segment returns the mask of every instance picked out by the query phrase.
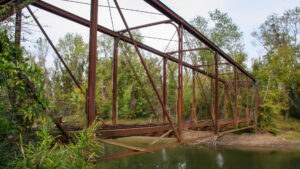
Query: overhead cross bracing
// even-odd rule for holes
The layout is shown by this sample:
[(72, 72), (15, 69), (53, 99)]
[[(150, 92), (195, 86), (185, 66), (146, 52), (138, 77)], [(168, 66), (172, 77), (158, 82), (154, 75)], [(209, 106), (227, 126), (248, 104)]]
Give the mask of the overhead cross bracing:
[[(190, 24), (161, 2), (156, 0), (145, 0), (146, 3), (156, 11), (145, 11), (121, 6), (117, 0), (111, 1), (107, 1), (107, 5), (100, 5), (97, 0), (93, 0), (89, 3), (71, 0), (62, 0), (71, 3), (75, 3), (91, 6), (90, 21), (79, 16), (48, 3), (36, 0), (30, 5), (51, 13), (84, 26), (90, 28), (88, 86), (87, 93), (81, 86), (73, 75), (71, 71), (68, 72), (78, 87), (86, 97), (88, 124), (91, 125), (94, 121), (97, 113), (101, 116), (101, 112), (96, 112), (95, 101), (95, 88), (97, 81), (96, 77), (97, 45), (97, 32), (101, 32), (114, 38), (113, 53), (113, 86), (112, 113), (111, 117), (112, 124), (106, 124), (96, 131), (103, 138), (138, 135), (174, 135), (179, 140), (176, 143), (159, 146), (151, 146), (136, 153), (139, 149), (135, 149), (134, 152), (130, 152), (108, 157), (104, 157), (98, 160), (117, 158), (155, 150), (161, 148), (179, 144), (185, 142), (203, 138), (185, 139), (182, 132), (189, 129), (212, 130), (216, 133), (206, 137), (225, 134), (231, 132), (248, 128), (255, 127), (259, 101), (259, 96), (257, 91), (255, 78), (250, 75), (245, 69), (211, 41), (198, 31)], [(118, 99), (117, 90), (121, 83), (118, 83), (118, 59), (121, 52), (126, 58), (126, 63), (134, 74), (136, 81), (140, 81), (135, 69), (131, 64), (130, 58), (126, 49), (121, 42), (125, 42), (133, 46), (141, 64), (150, 83), (147, 87), (152, 88), (156, 98), (151, 98), (147, 97), (147, 91), (143, 90), (139, 97), (145, 97), (158, 123), (142, 124), (118, 124), (118, 112), (117, 105)], [(161, 26), (167, 24), (171, 35), (169, 38), (143, 35), (139, 36), (146, 39), (151, 39), (151, 42), (165, 41), (166, 45), (159, 49), (152, 45), (148, 45), (138, 40), (133, 31)], [(177, 65), (177, 92), (178, 96), (176, 103), (168, 103), (167, 98), (168, 72), (168, 64), (172, 62)], [(131, 26), (125, 11), (143, 13), (151, 15), (163, 16), (164, 18), (159, 21), (154, 21), (144, 24)], [(150, 68), (145, 57), (145, 52), (151, 53), (151, 57), (155, 57), (159, 56), (162, 60), (159, 64), (162, 69), (155, 71)], [(28, 6), (27, 8), (67, 70), (69, 70), (68, 66), (58, 52), (44, 29)], [(101, 7), (109, 8), (109, 17), (105, 19), (111, 20), (111, 29), (104, 26), (98, 23), (98, 17), (101, 22)], [(183, 110), (184, 93), (188, 85), (192, 88), (191, 101), (191, 110)], [(198, 58), (202, 57), (199, 51), (207, 51), (213, 59), (208, 62), (201, 62)], [(73, 131), (83, 129), (77, 127), (66, 126), (65, 129), (69, 134)], [(176, 104), (176, 113), (171, 112), (167, 105)], [(5, 19), (13, 14), (17, 10), (8, 10), (8, 13), (1, 20)], [(154, 73), (161, 75), (161, 82), (159, 82), (152, 77)], [(192, 80), (188, 83), (182, 78), (186, 76)], [(116, 25), (123, 25), (122, 29), (117, 29)], [(183, 114), (188, 114), (187, 118), (183, 118)], [(118, 19), (111, 13), (118, 14)], [(140, 82), (139, 84), (141, 88), (145, 88)], [(154, 106), (153, 99), (157, 99)], [(21, 3), (26, 1), (18, 1)]]

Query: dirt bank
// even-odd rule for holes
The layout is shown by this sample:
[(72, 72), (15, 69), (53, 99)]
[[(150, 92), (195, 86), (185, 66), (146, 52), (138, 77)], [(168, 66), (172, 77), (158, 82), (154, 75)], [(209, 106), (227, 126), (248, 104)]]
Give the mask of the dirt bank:
[[(236, 134), (232, 133), (224, 135), (217, 137), (215, 136), (191, 142), (187, 142), (186, 144), (198, 145), (211, 146), (222, 146), (230, 148), (245, 149), (296, 149), (300, 150), (300, 140), (288, 140), (287, 137), (295, 135), (300, 134), (295, 132), (283, 132), (281, 135), (275, 136), (269, 133), (248, 133)], [(137, 136), (127, 137), (121, 138), (114, 140), (119, 142), (134, 146), (138, 143), (141, 147), (148, 147), (152, 141), (157, 139), (159, 137)], [(183, 132), (183, 136), (185, 140), (195, 138), (214, 134), (210, 131), (193, 131), (189, 130)], [(159, 142), (154, 145), (156, 145), (173, 142), (177, 142), (177, 139), (173, 137), (174, 138), (160, 138)]]
[[(228, 134), (218, 137), (212, 137), (207, 139), (201, 140), (196, 141), (190, 144), (199, 145), (213, 145), (230, 147), (237, 148), (264, 148), (295, 149), (299, 149), (300, 151), (300, 140), (290, 140), (286, 139), (287, 137), (292, 135), (296, 133), (290, 132), (285, 132), (285, 133), (275, 136), (269, 133), (262, 133), (264, 134), (258, 133), (252, 133), (234, 134), (232, 133)], [(208, 133), (199, 132), (195, 132), (193, 133), (185, 133), (186, 137), (192, 137), (196, 134), (197, 135), (203, 135)]]

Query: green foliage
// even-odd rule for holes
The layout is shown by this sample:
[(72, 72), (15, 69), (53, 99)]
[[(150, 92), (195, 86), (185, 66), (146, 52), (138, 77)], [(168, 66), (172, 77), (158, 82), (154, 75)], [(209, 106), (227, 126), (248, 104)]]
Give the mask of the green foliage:
[[(2, 92), (2, 100), (4, 104), (0, 104), (2, 112), (0, 116), (8, 118), (15, 121), (22, 128), (30, 128), (33, 123), (34, 119), (42, 110), (40, 105), (33, 99), (33, 95), (46, 105), (48, 104), (43, 100), (43, 96), (41, 95), (43, 88), (43, 81), (39, 78), (41, 74), (41, 71), (34, 63), (30, 65), (27, 59), (22, 58), (22, 50), (16, 46), (9, 39), (6, 35), (6, 32), (1, 32), (0, 35), (1, 44), (0, 49), (0, 88)], [(26, 81), (25, 75), (33, 81), (36, 88), (37, 94), (33, 94), (28, 88), (28, 84)]]
[(45, 118), (41, 118), (41, 127), (40, 131), (36, 132), (37, 138), (41, 140), (34, 144), (24, 145), (21, 140), (21, 151), (23, 154), (23, 160), (18, 162), (17, 162), (16, 166), (19, 168), (72, 168), (94, 168), (93, 158), (95, 157), (95, 151), (96, 149), (98, 154), (101, 150), (100, 145), (92, 139), (94, 136), (93, 132), (97, 126), (97, 124), (87, 129), (85, 129), (81, 132), (75, 134), (75, 143), (70, 143), (66, 145), (55, 141), (56, 138), (50, 135)]
[(178, 83), (177, 85), (178, 79), (177, 75), (178, 69), (177, 70), (178, 66), (176, 63), (168, 62), (167, 68), (168, 66), (167, 73), (167, 104), (169, 108), (171, 114), (172, 113), (176, 113), (177, 111), (177, 105), (173, 103), (177, 103), (177, 98), (178, 88), (177, 90)]
[(276, 136), (280, 133), (275, 129), (273, 128), (268, 131), (275, 136)]
[[(95, 131), (97, 124), (88, 129), (86, 129), (79, 133), (75, 134), (74, 143), (64, 144), (57, 142), (55, 137), (51, 136), (48, 125), (45, 118), (41, 118), (41, 131), (38, 131), (36, 136), (31, 135), (32, 131), (31, 128), (34, 123), (38, 123), (37, 119), (42, 114), (46, 115), (50, 112), (45, 112), (41, 105), (48, 107), (48, 103), (43, 99), (44, 81), (41, 67), (45, 69), (45, 61), (41, 61), (42, 57), (39, 58), (39, 65), (35, 64), (33, 58), (33, 63), (29, 64), (28, 59), (23, 57), (21, 49), (17, 47), (14, 43), (10, 41), (5, 32), (0, 32), (0, 39), (1, 40), (0, 47), (1, 54), (0, 61), (0, 82), (1, 100), (0, 104), (1, 108), (0, 121), (0, 157), (0, 166), (7, 168), (31, 168), (34, 166), (37, 168), (93, 168), (94, 164), (92, 159), (102, 148), (92, 139), (93, 135), (91, 131)], [(71, 94), (70, 100), (77, 102), (84, 99), (76, 95), (82, 94), (75, 89)], [(34, 86), (35, 94), (29, 89), (29, 85)], [(18, 141), (18, 137), (23, 138)], [(31, 85), (29, 81), (34, 82)], [(76, 104), (71, 105), (71, 109), (74, 105)], [(20, 155), (20, 151), (23, 156)]]
[[(88, 49), (88, 44), (85, 43), (81, 35), (72, 33), (67, 33), (64, 38), (59, 40), (57, 47), (60, 53), (63, 57), (66, 63), (76, 78), (79, 82), (80, 84), (86, 78), (85, 75), (86, 67), (87, 63)], [(72, 81), (70, 76), (67, 76), (70, 78), (66, 79), (63, 79), (62, 82), (64, 86), (63, 90), (68, 90), (70, 89), (66, 87), (70, 87), (73, 85), (66, 83), (69, 81), (67, 80)], [(61, 70), (63, 75), (65, 74), (67, 75), (66, 69), (64, 68), (60, 62), (58, 64), (57, 68), (61, 68), (59, 69)]]
[[(16, 10), (24, 7), (33, 2), (35, 1), (33, 0), (25, 0), (17, 6), (14, 7), (14, 11), (16, 11)], [(4, 4), (0, 10), (0, 14), (1, 16), (8, 12), (9, 6), (9, 4), (6, 4), (5, 6)]]
[(285, 137), (286, 139), (291, 140), (300, 140), (300, 133), (295, 133), (297, 134), (294, 134), (290, 136)]
[(274, 126), (274, 120), (284, 114), (286, 120), (290, 114), (295, 117), (300, 117), (300, 110), (299, 103), (298, 105), (300, 93), (299, 89), (300, 79), (299, 80), (300, 73), (298, 69), (299, 65), (300, 49), (300, 45), (298, 40), (299, 36), (297, 29), (300, 25), (300, 8), (296, 7), (295, 9), (286, 11), (282, 16), (274, 15), (269, 16), (265, 23), (260, 26), (258, 31), (253, 33), (253, 36), (256, 37), (266, 50), (266, 54), (261, 57), (261, 58), (254, 60), (253, 69), (253, 73), (258, 80), (258, 84), (262, 103), (260, 107), (261, 109), (259, 120), (262, 127), (269, 126)]
[(299, 119), (295, 119), (291, 118), (287, 120), (283, 120), (283, 118), (278, 118), (280, 119), (275, 119), (275, 128), (279, 130), (288, 131), (298, 131), (299, 133), (300, 129), (300, 121)]
[[(1, 5), (0, 12), (0, 20), (1, 18), (0, 27), (0, 31), (7, 31), (7, 34), (14, 36), (15, 30), (15, 15), (11, 15), (13, 16), (9, 15), (12, 14), (23, 8), (29, 4), (33, 3), (35, 1), (33, 0), (21, 0), (23, 1), (18, 1), (18, 5), (14, 2), (7, 3), (6, 5)], [(24, 12), (22, 14), (22, 33), (29, 33), (30, 35), (30, 31), (27, 30), (30, 21), (28, 20), (29, 16), (29, 14)], [(24, 40), (23, 37), (22, 40)], [(7, 17), (9, 18), (6, 18)]]
[[(222, 49), (229, 53), (229, 55), (235, 59), (236, 61), (244, 66), (243, 63), (246, 59), (247, 56), (244, 50), (244, 44), (242, 40), (243, 33), (241, 32), (239, 28), (228, 15), (227, 13), (223, 13), (217, 9), (214, 11), (209, 12), (209, 17), (208, 19), (198, 16), (191, 21), (195, 28), (206, 36), (213, 42)], [(213, 56), (206, 51), (200, 51), (199, 53), (203, 59), (207, 60), (206, 64), (210, 64)], [(209, 25), (214, 25), (210, 27)]]
[[(55, 66), (53, 71), (49, 73), (51, 75), (49, 79), (52, 79), (51, 86), (49, 87), (53, 89), (52, 96), (52, 101), (55, 105), (54, 109), (57, 116), (67, 116), (74, 115), (78, 117), (84, 117), (85, 107), (85, 96), (81, 92), (59, 59), (56, 56), (55, 62)], [(60, 38), (57, 48), (62, 57), (76, 79), (82, 87), (83, 91), (87, 81), (87, 72), (86, 68), (87, 66), (88, 46), (83, 40), (82, 36), (78, 34), (71, 33), (67, 33), (64, 38)], [(84, 124), (80, 118), (76, 118), (74, 123)]]
[[(38, 99), (43, 105), (47, 106), (47, 102), (43, 100), (42, 90), (43, 92), (43, 80), (40, 78), (41, 74), (41, 70), (33, 63), (29, 64), (28, 59), (23, 57), (21, 48), (17, 47), (9, 38), (6, 31), (1, 31), (0, 34), (0, 106), (0, 145), (1, 147), (0, 156), (4, 158), (0, 158), (0, 166), (7, 167), (10, 165), (12, 160), (18, 157), (17, 139), (20, 134), (25, 136), (27, 140), (29, 133), (36, 118), (43, 110), (40, 104), (35, 100)], [(35, 89), (37, 93), (33, 93), (28, 87), (28, 82), (27, 78), (31, 80), (36, 88)]]
[[(152, 88), (150, 84), (140, 61), (132, 46), (129, 45), (121, 41), (119, 47), (118, 86), (118, 116), (120, 119), (128, 117), (129, 118), (144, 118), (148, 117), (152, 118), (153, 115), (152, 110), (149, 105), (142, 90), (142, 86), (143, 86), (148, 97), (154, 106), (155, 107), (159, 107), (156, 101), (155, 93), (151, 90)], [(113, 81), (112, 83), (113, 49), (113, 39), (107, 36), (101, 35), (98, 42), (98, 58), (96, 74), (98, 79), (96, 89), (96, 103), (97, 109), (100, 113), (102, 118), (108, 118), (111, 116), (112, 106), (112, 89)], [(161, 68), (156, 64), (160, 61), (155, 58), (151, 58), (145, 57), (146, 64), (150, 70), (154, 80), (159, 82), (159, 74), (157, 73)], [(138, 81), (129, 65), (129, 61), (139, 78)], [(135, 35), (139, 40), (139, 35), (136, 31)], [(133, 104), (135, 106), (133, 109)]]

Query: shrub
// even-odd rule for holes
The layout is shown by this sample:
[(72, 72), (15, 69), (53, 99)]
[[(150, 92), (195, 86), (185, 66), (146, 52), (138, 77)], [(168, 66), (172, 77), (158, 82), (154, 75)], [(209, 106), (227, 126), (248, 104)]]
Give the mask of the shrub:
[(16, 162), (16, 166), (22, 168), (63, 168), (95, 168), (94, 164), (93, 159), (99, 152), (96, 151), (101, 151), (101, 147), (93, 138), (93, 132), (97, 126), (95, 125), (82, 131), (82, 132), (75, 134), (75, 143), (63, 144), (60, 142), (55, 142), (56, 138), (51, 135), (50, 134), (44, 118), (41, 122), (41, 127), (40, 131), (36, 132), (37, 137), (41, 140), (34, 144), (31, 143), (27, 145), (21, 144), (20, 148), (23, 155), (23, 160), (17, 163)]

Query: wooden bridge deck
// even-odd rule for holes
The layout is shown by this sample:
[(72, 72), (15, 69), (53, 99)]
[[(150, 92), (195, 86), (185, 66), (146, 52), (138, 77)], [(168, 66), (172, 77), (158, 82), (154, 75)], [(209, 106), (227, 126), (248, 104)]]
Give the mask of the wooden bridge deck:
[[(117, 137), (136, 136), (158, 136), (162, 134), (171, 129), (172, 129), (169, 123), (148, 123), (146, 124), (125, 124), (107, 125), (103, 125), (96, 130), (97, 135), (101, 138), (113, 138)], [(186, 129), (213, 130), (214, 126), (212, 120), (199, 120), (201, 121), (193, 122), (184, 122), (183, 124), (183, 128)], [(227, 129), (234, 128), (234, 121), (232, 120), (219, 120), (219, 126), (221, 131)], [(84, 128), (80, 127), (70, 126), (65, 126), (64, 129), (68, 132), (70, 133), (82, 130)], [(242, 120), (239, 120), (239, 125), (242, 126), (246, 126), (248, 122), (244, 119), (240, 119)], [(177, 124), (173, 123), (175, 124), (173, 125), (177, 127)]]

